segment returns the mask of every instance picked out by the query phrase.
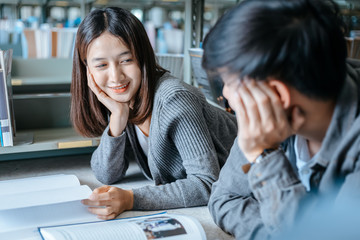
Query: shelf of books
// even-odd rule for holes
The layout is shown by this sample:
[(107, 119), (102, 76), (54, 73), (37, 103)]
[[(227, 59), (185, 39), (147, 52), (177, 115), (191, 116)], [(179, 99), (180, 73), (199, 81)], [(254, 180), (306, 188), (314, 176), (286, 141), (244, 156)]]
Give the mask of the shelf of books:
[(71, 59), (36, 59), (28, 60), (12, 58), (12, 49), (7, 50), (0, 50), (0, 161), (44, 157), (49, 157), (80, 154), (91, 153), (99, 143), (99, 138), (85, 138), (80, 136), (71, 126), (69, 118), (71, 70)]
[(100, 140), (99, 138), (86, 138), (78, 135), (73, 128), (69, 127), (67, 128), (60, 128), (46, 129), (32, 130), (18, 131), (14, 139), (14, 145), (12, 146), (0, 148), (0, 160), (12, 160), (32, 158), (47, 157), (62, 156), (69, 155), (84, 154), (93, 152), (98, 145)]

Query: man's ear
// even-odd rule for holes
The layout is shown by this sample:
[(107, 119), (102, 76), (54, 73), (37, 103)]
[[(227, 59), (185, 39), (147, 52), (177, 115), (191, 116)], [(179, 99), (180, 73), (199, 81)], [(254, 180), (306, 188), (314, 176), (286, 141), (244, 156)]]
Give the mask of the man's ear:
[(285, 109), (289, 108), (291, 104), (291, 100), (290, 91), (287, 85), (281, 81), (274, 79), (270, 79), (268, 82), (269, 84), (279, 96), (282, 104), (284, 108)]

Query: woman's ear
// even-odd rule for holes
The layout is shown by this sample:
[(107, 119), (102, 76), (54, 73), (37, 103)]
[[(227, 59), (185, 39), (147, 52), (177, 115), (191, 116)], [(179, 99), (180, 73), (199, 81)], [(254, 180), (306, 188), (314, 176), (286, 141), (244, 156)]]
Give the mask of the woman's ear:
[(279, 96), (284, 109), (288, 109), (289, 108), (291, 104), (291, 100), (290, 91), (287, 85), (281, 81), (274, 79), (270, 79), (268, 82), (269, 84)]

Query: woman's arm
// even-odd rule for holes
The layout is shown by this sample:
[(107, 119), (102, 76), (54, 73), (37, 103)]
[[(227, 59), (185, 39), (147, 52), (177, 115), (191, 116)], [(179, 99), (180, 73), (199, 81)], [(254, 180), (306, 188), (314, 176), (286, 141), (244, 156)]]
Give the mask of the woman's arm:
[[(122, 133), (122, 135), (115, 137), (110, 136), (108, 132), (109, 125), (105, 130), (101, 138), (100, 143), (98, 147), (94, 152), (91, 159), (91, 167), (97, 179), (104, 184), (111, 184), (120, 180), (124, 177), (129, 164), (129, 160), (133, 154), (132, 155), (132, 150), (128, 139), (126, 131)], [(127, 154), (130, 157), (126, 157)]]
[[(153, 156), (158, 172), (158, 176), (153, 176), (155, 181), (161, 183), (170, 182), (159, 186), (149, 186), (137, 189), (133, 189), (134, 195), (134, 209), (163, 209), (206, 205), (209, 199), (212, 183), (217, 180), (220, 169), (219, 162), (217, 154), (205, 115), (211, 113), (205, 113), (204, 105), (206, 104), (205, 99), (200, 94), (180, 89), (162, 97), (163, 99), (160, 103), (155, 105), (153, 112), (152, 122), (151, 135), (156, 135), (156, 141), (151, 142), (149, 153)], [(236, 135), (236, 127), (234, 121), (231, 129), (226, 126), (221, 127), (224, 132), (230, 131), (222, 135), (234, 139)]]
[(102, 135), (99, 147), (93, 153), (91, 161), (91, 167), (97, 179), (104, 184), (110, 184), (122, 179), (128, 167), (128, 162), (125, 158), (125, 151), (131, 152), (129, 143), (125, 131), (129, 115), (129, 103), (125, 103), (117, 102), (106, 94), (96, 83), (93, 76), (90, 72), (89, 68), (87, 68), (88, 81), (88, 85), (98, 99), (110, 112), (109, 124)]

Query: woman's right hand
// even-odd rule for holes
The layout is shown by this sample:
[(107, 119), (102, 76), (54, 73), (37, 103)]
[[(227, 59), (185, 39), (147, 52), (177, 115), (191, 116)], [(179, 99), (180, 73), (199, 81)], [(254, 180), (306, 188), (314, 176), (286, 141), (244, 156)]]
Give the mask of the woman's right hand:
[(94, 190), (92, 194), (90, 195), (89, 199), (82, 200), (82, 203), (89, 206), (88, 210), (92, 213), (97, 215), (99, 219), (107, 220), (116, 218), (118, 215), (127, 210), (131, 210), (133, 207), (134, 198), (132, 190), (125, 190), (117, 187), (111, 186), (103, 186)]
[(97, 98), (111, 113), (110, 117), (109, 130), (109, 134), (114, 137), (120, 136), (125, 129), (129, 116), (129, 103), (124, 103), (116, 101), (107, 95), (96, 83), (93, 76), (87, 68), (87, 73), (88, 85)]

